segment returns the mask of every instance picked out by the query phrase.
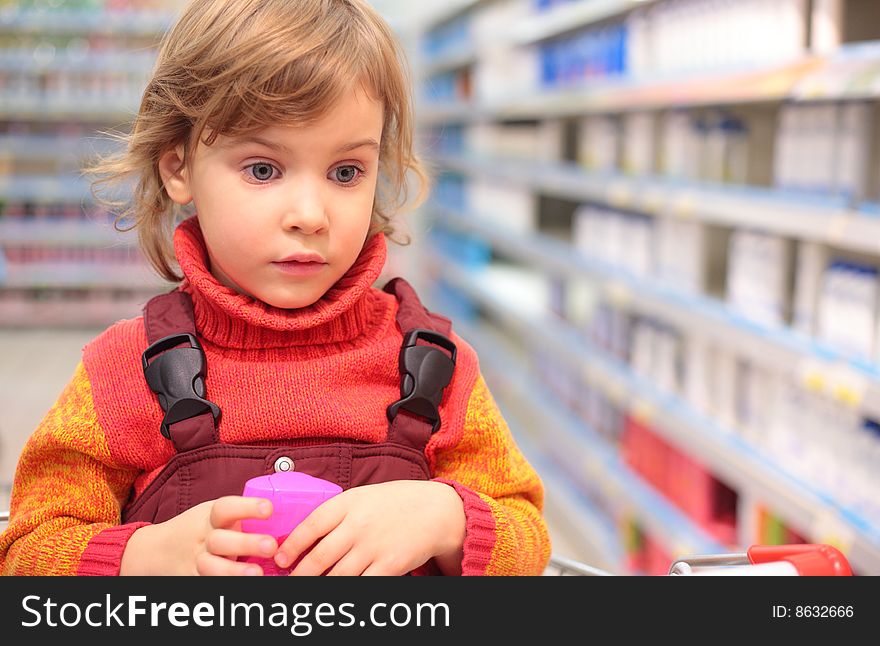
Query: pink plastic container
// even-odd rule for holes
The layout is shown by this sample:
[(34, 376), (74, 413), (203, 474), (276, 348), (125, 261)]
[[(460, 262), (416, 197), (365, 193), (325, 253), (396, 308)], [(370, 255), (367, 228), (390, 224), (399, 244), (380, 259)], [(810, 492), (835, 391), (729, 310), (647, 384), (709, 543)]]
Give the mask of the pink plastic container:
[[(271, 535), (281, 544), (291, 531), (317, 507), (322, 503), (342, 491), (341, 487), (334, 483), (299, 472), (280, 472), (250, 479), (245, 484), (243, 496), (269, 499), (273, 505), (273, 513), (268, 519), (247, 519), (242, 521), (242, 531), (249, 533), (258, 533)], [(248, 557), (243, 560), (261, 565), (265, 575), (286, 576), (292, 568), (279, 568), (271, 558)]]

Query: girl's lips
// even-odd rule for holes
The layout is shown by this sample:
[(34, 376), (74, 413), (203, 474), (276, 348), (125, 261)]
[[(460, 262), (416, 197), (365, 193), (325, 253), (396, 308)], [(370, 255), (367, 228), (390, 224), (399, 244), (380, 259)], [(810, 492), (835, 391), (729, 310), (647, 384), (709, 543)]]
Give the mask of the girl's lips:
[(306, 276), (315, 274), (321, 271), (328, 263), (322, 262), (309, 262), (287, 261), (285, 262), (274, 262), (273, 264), (286, 274), (298, 276)]

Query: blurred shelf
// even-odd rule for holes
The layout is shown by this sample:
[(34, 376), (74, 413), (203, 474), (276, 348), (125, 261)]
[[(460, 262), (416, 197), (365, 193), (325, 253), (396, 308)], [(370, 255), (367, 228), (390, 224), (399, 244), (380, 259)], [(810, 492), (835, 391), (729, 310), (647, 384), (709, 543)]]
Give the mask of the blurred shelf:
[(68, 73), (67, 72), (94, 74), (110, 72), (117, 75), (130, 74), (142, 75), (146, 80), (155, 62), (155, 52), (136, 52), (121, 50), (114, 52), (110, 55), (94, 53), (71, 54), (61, 53), (42, 58), (36, 52), (17, 50), (0, 50), (0, 72), (15, 73), (27, 75)]
[(880, 96), (880, 43), (875, 42), (845, 44), (837, 52), (818, 60), (818, 65), (796, 82), (789, 94), (791, 99), (797, 101), (845, 100), (871, 99)]
[(567, 244), (538, 233), (531, 233), (528, 237), (507, 232), (478, 214), (462, 213), (446, 208), (436, 207), (432, 210), (445, 226), (479, 235), (497, 249), (552, 274), (577, 278), (591, 277), (597, 280), (606, 298), (618, 307), (665, 321), (685, 333), (691, 333), (735, 350), (738, 355), (773, 370), (789, 370), (792, 377), (810, 389), (819, 390), (873, 418), (880, 419), (880, 367), (866, 359), (848, 356), (823, 343), (800, 334), (786, 327), (773, 328), (756, 323), (730, 309), (722, 302), (706, 296), (684, 292), (652, 279), (635, 276), (623, 270), (586, 257)]
[(87, 11), (56, 8), (40, 10), (9, 6), (0, 8), (0, 33), (24, 33), (41, 35), (48, 34), (154, 36), (159, 38), (171, 25), (175, 15), (166, 12), (148, 11)]
[[(627, 573), (623, 540), (616, 527), (614, 519), (609, 518), (590, 501), (571, 479), (560, 473), (558, 465), (522, 430), (522, 425), (516, 417), (505, 413), (505, 418), (518, 445), (526, 458), (539, 474), (544, 486), (545, 509), (566, 526), (567, 531), (582, 544), (583, 551), (589, 551), (595, 554), (595, 558), (589, 561), (590, 565), (615, 573)], [(481, 360), (481, 367), (492, 382), (493, 394), (504, 411), (512, 408), (507, 401), (509, 397), (521, 397), (519, 392), (507, 392), (503, 384), (503, 376), (498, 376), (498, 367), (489, 361), (483, 362), (486, 346), (475, 340)], [(478, 338), (473, 335), (468, 335), (467, 339)], [(592, 483), (595, 489), (598, 483)]]
[(42, 218), (38, 219), (10, 217), (2, 217), (0, 221), (0, 252), (3, 245), (39, 246), (44, 247), (50, 246), (100, 248), (113, 247), (134, 247), (138, 245), (136, 232), (118, 232), (109, 221), (100, 222), (80, 217), (62, 218)]
[(581, 0), (577, 2), (567, 2), (544, 11), (537, 11), (514, 27), (511, 33), (511, 41), (519, 45), (527, 45), (558, 36), (606, 19), (620, 15), (638, 7), (646, 6), (655, 0)]
[(450, 51), (446, 51), (431, 58), (426, 59), (423, 63), (422, 75), (428, 77), (466, 67), (477, 61), (477, 54), (473, 46), (463, 48), (461, 47), (452, 47)]
[[(520, 373), (500, 344), (491, 338), (491, 333), (478, 324), (465, 322), (460, 319), (455, 322), (456, 333), (475, 347), (480, 358), (481, 370), (499, 406), (519, 448), (543, 480), (545, 510), (566, 528), (566, 536), (578, 544), (577, 554), (591, 553), (590, 565), (615, 573), (626, 573), (624, 543), (617, 526), (617, 521), (601, 510), (572, 479), (559, 472), (559, 466), (541, 445), (540, 438), (535, 437), (535, 432), (526, 430), (535, 427), (527, 420), (520, 420), (517, 414), (521, 402), (523, 385)], [(595, 490), (602, 484), (601, 480), (590, 483), (590, 491)]]
[[(588, 564), (616, 574), (626, 574), (627, 570), (624, 551), (621, 546), (622, 540), (613, 527), (609, 526), (610, 521), (606, 518), (589, 503), (570, 481), (559, 476), (558, 469), (545, 458), (539, 457), (538, 450), (521, 443), (520, 447), (527, 459), (537, 470), (542, 480), (545, 490), (544, 504), (546, 513), (551, 514), (565, 526), (568, 533), (576, 537), (583, 551), (589, 551), (596, 556), (589, 560)], [(509, 424), (514, 427), (518, 424), (515, 419), (508, 419)]]
[(486, 0), (446, 0), (442, 3), (437, 3), (433, 9), (423, 11), (423, 14), (420, 19), (420, 28), (427, 31), (475, 7)]
[(64, 288), (83, 289), (110, 288), (140, 290), (160, 290), (169, 285), (164, 280), (153, 274), (146, 264), (111, 262), (37, 262), (24, 264), (7, 262), (4, 277), (0, 284), (0, 288), (32, 289), (37, 288)]
[(94, 135), (82, 136), (61, 134), (57, 135), (0, 135), (0, 160), (8, 158), (29, 160), (67, 158), (75, 160), (85, 159), (97, 155), (103, 155), (124, 149), (124, 144), (118, 143), (106, 137)]
[(432, 102), (422, 99), (416, 106), (417, 119), (423, 125), (436, 125), (450, 123), (465, 123), (474, 122), (488, 117), (487, 113), (483, 114), (475, 103), (469, 102)]
[[(545, 425), (529, 434), (544, 455), (551, 456), (557, 467), (558, 480), (566, 478), (582, 490), (599, 490), (603, 499), (623, 515), (635, 514), (648, 532), (666, 545), (673, 554), (718, 553), (728, 550), (711, 537), (631, 470), (622, 460), (618, 452), (583, 422), (575, 417), (540, 383), (493, 348), (492, 341), (474, 327), (462, 327), (457, 321), (456, 326), (464, 332), (463, 337), (473, 341), (482, 361), (485, 356), (508, 399), (516, 399), (516, 405), (530, 408), (531, 417), (543, 420)], [(607, 555), (618, 563), (621, 557), (612, 553)], [(608, 523), (594, 518), (586, 522), (600, 522), (607, 527)], [(611, 539), (600, 533), (600, 543)]]
[(0, 119), (55, 121), (68, 121), (72, 119), (87, 122), (130, 122), (136, 116), (141, 97), (139, 92), (126, 95), (73, 97), (68, 95), (55, 96), (50, 94), (21, 95), (21, 94), (4, 96), (0, 109)]
[(752, 68), (719, 72), (701, 72), (656, 81), (640, 81), (632, 78), (584, 79), (584, 87), (548, 91), (538, 88), (528, 94), (475, 104), (434, 105), (427, 103), (420, 107), (419, 121), (426, 124), (448, 121), (474, 121), (488, 118), (515, 120), (541, 120), (599, 113), (620, 112), (690, 106), (741, 104), (781, 101), (789, 97), (796, 83), (806, 75), (822, 66), (823, 59), (811, 57), (798, 60), (788, 64), (756, 69)]
[(93, 201), (88, 181), (73, 173), (68, 174), (39, 176), (35, 175), (0, 175), (0, 200), (11, 201), (25, 201), (42, 203), (57, 202), (82, 203), (89, 203)]
[(532, 189), (545, 195), (577, 201), (601, 202), (616, 208), (728, 226), (749, 228), (799, 239), (821, 242), (838, 248), (880, 255), (880, 217), (863, 213), (848, 207), (846, 199), (827, 196), (816, 196), (770, 188), (716, 185), (669, 180), (657, 176), (629, 177), (621, 174), (591, 173), (572, 163), (552, 163), (489, 157), (438, 155), (431, 158), (433, 164), (464, 175), (489, 178)]
[(829, 56), (806, 56), (789, 62), (759, 67), (705, 71), (649, 80), (631, 77), (583, 79), (583, 86), (551, 90), (537, 88), (527, 95), (507, 97), (489, 102), (466, 102), (441, 105), (423, 104), (418, 114), (421, 123), (465, 122), (489, 119), (516, 119), (539, 120), (602, 113), (671, 108), (777, 102), (787, 100), (799, 102), (877, 99), (880, 95), (880, 42), (846, 44)]
[[(815, 542), (829, 542), (842, 547), (855, 567), (867, 573), (880, 574), (880, 527), (873, 526), (853, 512), (838, 505), (826, 495), (785, 473), (732, 431), (722, 427), (710, 418), (698, 413), (679, 398), (660, 391), (650, 382), (636, 375), (629, 366), (594, 347), (566, 322), (548, 315), (540, 317), (522, 312), (502, 301), (480, 282), (480, 274), (459, 268), (452, 261), (433, 262), (445, 281), (492, 313), (494, 317), (529, 343), (549, 353), (604, 392), (610, 399), (639, 419), (646, 420), (667, 439), (707, 465), (719, 478), (735, 488), (769, 504), (785, 521)], [(490, 242), (501, 240), (501, 236), (485, 235)], [(573, 448), (559, 445), (562, 456)], [(565, 251), (558, 249), (563, 258), (560, 262), (565, 263)]]
[(143, 308), (150, 295), (146, 294), (143, 298), (117, 301), (91, 301), (83, 303), (74, 301), (0, 300), (0, 328), (76, 328), (103, 329), (119, 320), (140, 316)]

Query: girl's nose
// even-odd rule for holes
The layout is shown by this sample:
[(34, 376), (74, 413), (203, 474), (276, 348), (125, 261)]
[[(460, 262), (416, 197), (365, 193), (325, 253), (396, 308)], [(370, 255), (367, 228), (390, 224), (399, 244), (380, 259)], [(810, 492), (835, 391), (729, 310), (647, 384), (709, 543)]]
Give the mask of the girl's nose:
[(292, 189), (288, 193), (284, 207), (283, 225), (286, 230), (297, 230), (304, 234), (314, 234), (319, 232), (327, 226), (324, 200), (319, 187), (309, 180), (294, 180)]

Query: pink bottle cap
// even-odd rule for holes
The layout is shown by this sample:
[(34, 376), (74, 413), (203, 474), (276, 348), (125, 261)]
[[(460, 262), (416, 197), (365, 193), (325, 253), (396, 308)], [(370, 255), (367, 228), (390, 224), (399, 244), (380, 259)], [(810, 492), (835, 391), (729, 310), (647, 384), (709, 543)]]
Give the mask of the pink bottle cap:
[(271, 535), (280, 542), (320, 504), (342, 491), (341, 487), (334, 483), (299, 472), (280, 472), (250, 479), (245, 484), (243, 496), (269, 499), (273, 504), (273, 513), (268, 519), (246, 519), (242, 521), (242, 531), (249, 533), (258, 533)]

